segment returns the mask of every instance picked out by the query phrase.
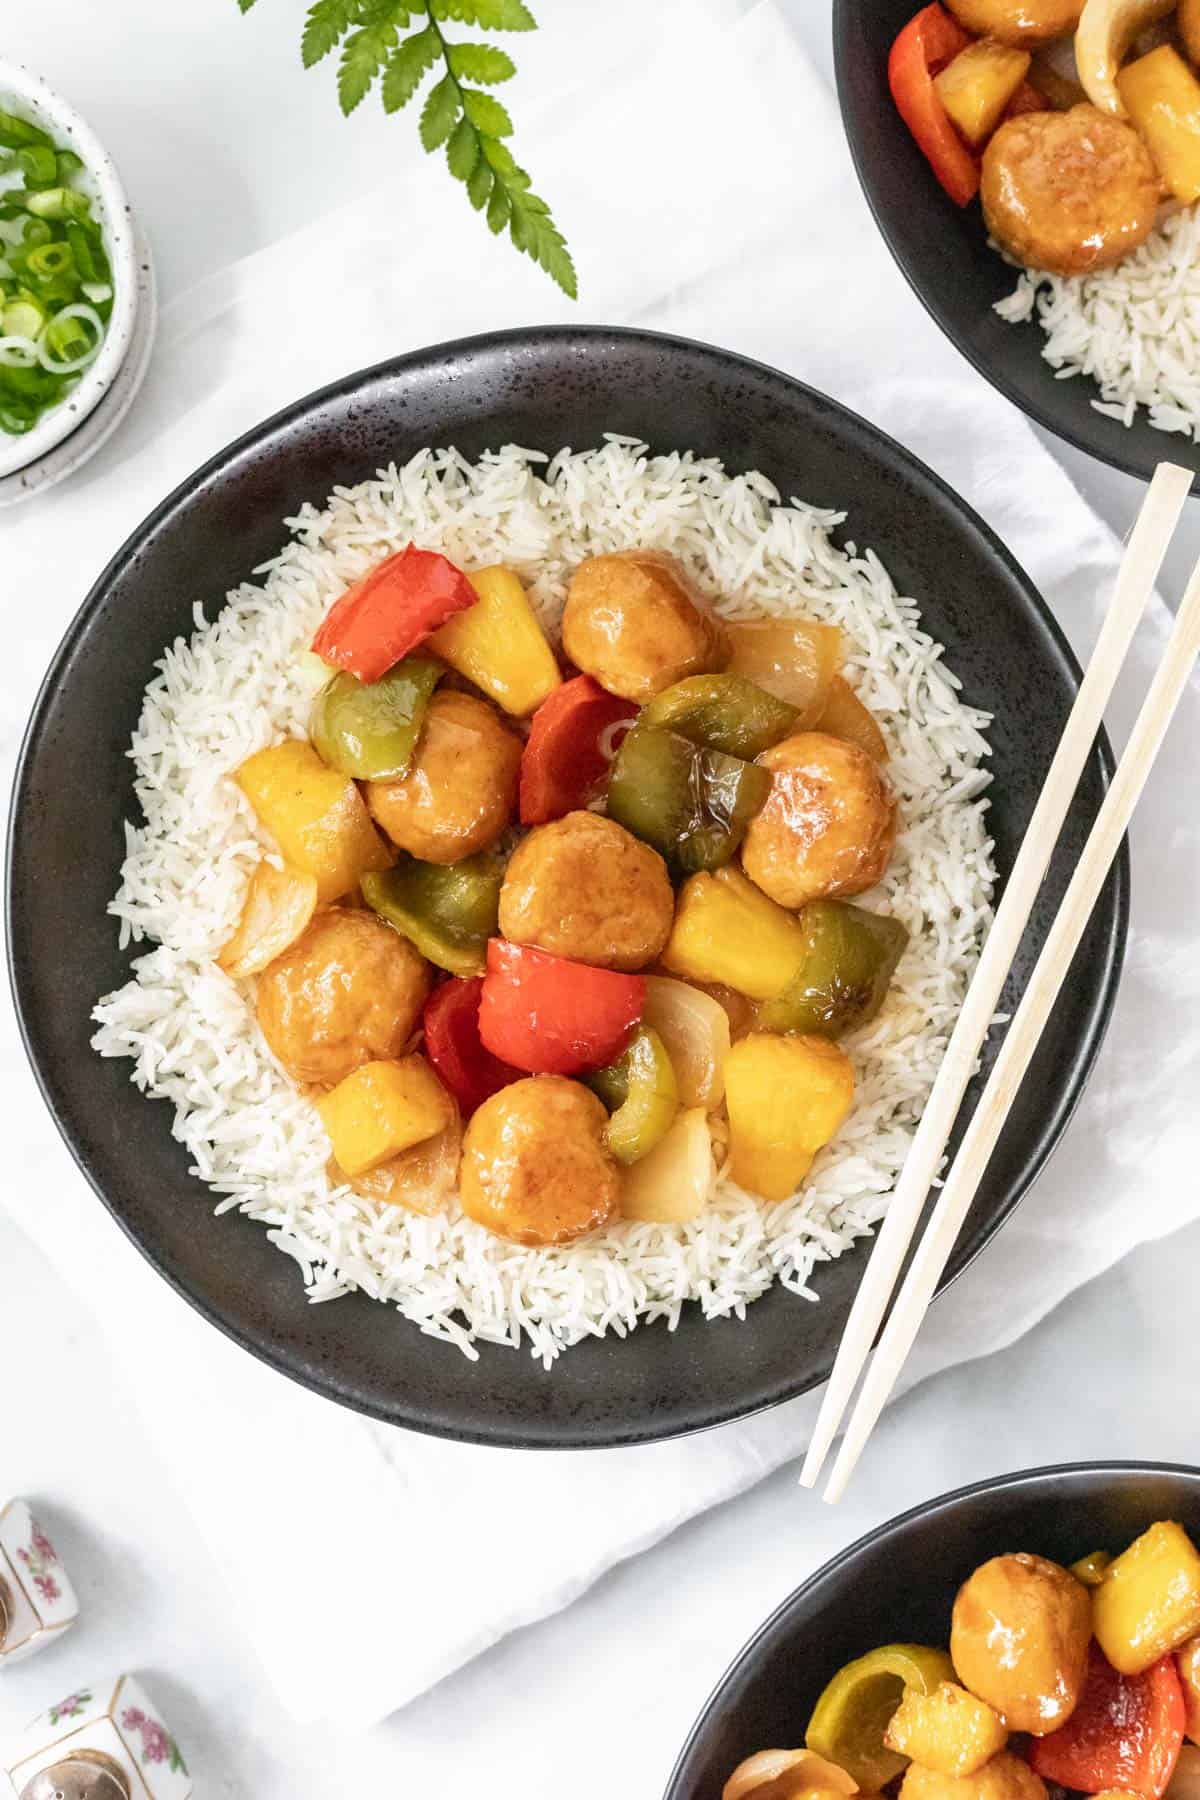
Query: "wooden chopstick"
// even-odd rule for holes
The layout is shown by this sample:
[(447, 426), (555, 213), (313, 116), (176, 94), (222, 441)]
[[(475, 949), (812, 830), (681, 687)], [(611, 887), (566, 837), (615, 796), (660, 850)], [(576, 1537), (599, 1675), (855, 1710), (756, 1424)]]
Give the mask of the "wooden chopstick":
[(1103, 719), (1103, 713), (1149, 598), (1190, 489), (1192, 472), (1165, 463), (1158, 466), (1129, 539), (1107, 614), (1019, 851), (848, 1318), (800, 1478), (804, 1486), (814, 1486), (869, 1355), (945, 1151), (945, 1147), (1072, 800)]
[(1200, 651), (1200, 561), (1193, 572), (1165, 652), (1030, 979), (906, 1277), (866, 1377), (825, 1492), (826, 1501), (839, 1499), (906, 1359), (1051, 1012)]

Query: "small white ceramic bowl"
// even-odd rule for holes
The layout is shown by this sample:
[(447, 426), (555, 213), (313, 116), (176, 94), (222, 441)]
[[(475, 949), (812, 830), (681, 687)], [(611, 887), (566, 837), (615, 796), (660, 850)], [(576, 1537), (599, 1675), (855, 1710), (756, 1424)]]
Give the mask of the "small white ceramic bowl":
[(130, 207), (115, 164), (86, 121), (41, 78), (19, 64), (0, 60), (0, 109), (13, 111), (45, 129), (60, 148), (69, 148), (82, 159), (112, 269), (114, 298), (102, 349), (63, 400), (46, 412), (28, 433), (16, 436), (0, 432), (0, 479), (39, 461), (73, 432), (95, 410), (115, 380), (134, 340), (139, 298), (135, 235)]

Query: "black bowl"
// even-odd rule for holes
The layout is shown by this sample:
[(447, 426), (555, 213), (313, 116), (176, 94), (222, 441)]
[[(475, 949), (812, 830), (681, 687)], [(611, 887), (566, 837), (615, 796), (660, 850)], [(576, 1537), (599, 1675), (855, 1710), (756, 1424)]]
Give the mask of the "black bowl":
[(891, 100), (886, 73), (889, 49), (899, 30), (918, 9), (920, 0), (833, 0), (833, 34), (837, 84), (844, 124), (856, 169), (877, 224), (901, 271), (938, 325), (981, 374), (1031, 418), (1080, 449), (1130, 474), (1147, 480), (1164, 458), (1200, 473), (1200, 447), (1182, 436), (1154, 430), (1141, 412), (1130, 428), (1094, 410), (1100, 391), (1089, 376), (1059, 380), (1040, 354), (1046, 338), (1035, 321), (1017, 327), (1001, 321), (991, 308), (1014, 288), (1018, 274), (990, 249), (978, 200), (961, 210), (943, 192)]
[[(863, 421), (773, 370), (703, 346), (639, 332), (534, 329), (434, 348), (356, 375), (295, 405), (225, 450), (162, 503), (102, 574), (56, 656), (34, 711), (16, 780), (9, 840), (8, 941), (14, 994), (31, 1061), (61, 1132), (101, 1198), (166, 1279), (237, 1342), (317, 1391), (386, 1420), (446, 1435), (508, 1445), (585, 1447), (652, 1440), (709, 1426), (792, 1397), (825, 1378), (867, 1253), (864, 1245), (819, 1273), (817, 1307), (776, 1289), (755, 1304), (746, 1320), (706, 1324), (692, 1307), (672, 1334), (662, 1325), (578, 1346), (548, 1375), (527, 1354), (485, 1345), (474, 1364), (362, 1295), (315, 1308), (306, 1304), (295, 1266), (271, 1247), (262, 1228), (236, 1215), (215, 1219), (171, 1132), (169, 1107), (139, 1097), (122, 1062), (102, 1062), (88, 1050), (90, 1004), (128, 976), (105, 905), (119, 883), (123, 819), (136, 813), (126, 749), (156, 657), (177, 634), (191, 632), (193, 603), (209, 605), (279, 547), (284, 515), (427, 444), (454, 444), (471, 457), (502, 443), (587, 446), (609, 431), (644, 434), (656, 447), (686, 446), (767, 471), (785, 493), (849, 511), (852, 536), (877, 548), (903, 589), (918, 595), (972, 702), (995, 710), (993, 827), (1000, 871), (1009, 869), (1077, 684), (1078, 670), (1050, 613), (1000, 543), (937, 478)], [(1077, 1101), (1103, 1033), (1119, 976), (1129, 881), (1123, 862), (1108, 885), (949, 1269), (960, 1272), (1014, 1207), (1042, 1166)], [(1108, 751), (1094, 753), (1047, 890), (1060, 897), (1104, 788)], [(1049, 912), (1038, 909), (1004, 1003), (1011, 1010), (1045, 936)]]
[(823, 1567), (787, 1599), (742, 1649), (706, 1704), (676, 1763), (664, 1800), (719, 1800), (724, 1782), (742, 1760), (760, 1748), (800, 1746), (813, 1704), (839, 1666), (878, 1645), (898, 1641), (946, 1644), (956, 1589), (976, 1565), (994, 1555), (1023, 1549), (1067, 1564), (1097, 1547), (1118, 1551), (1157, 1519), (1173, 1519), (1200, 1537), (1200, 1469), (1171, 1465), (1115, 1463), (1066, 1465), (1023, 1472), (967, 1487), (915, 1508), (866, 1536)]

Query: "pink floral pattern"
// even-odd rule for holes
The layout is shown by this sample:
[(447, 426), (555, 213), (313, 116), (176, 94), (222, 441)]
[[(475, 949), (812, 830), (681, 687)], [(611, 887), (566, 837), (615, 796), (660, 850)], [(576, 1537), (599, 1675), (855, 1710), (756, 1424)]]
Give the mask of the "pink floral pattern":
[(51, 1570), (62, 1567), (53, 1546), (35, 1520), (32, 1524), (30, 1546), (17, 1549), (18, 1558), (28, 1570), (34, 1587), (45, 1602), (50, 1604), (62, 1598), (61, 1587)]
[(93, 1702), (93, 1695), (89, 1690), (81, 1689), (49, 1708), (47, 1716), (51, 1726), (57, 1725), (61, 1720), (77, 1717)]
[(138, 1707), (130, 1706), (121, 1713), (120, 1721), (123, 1729), (142, 1737), (142, 1761), (146, 1764), (166, 1763), (170, 1771), (188, 1773), (184, 1760), (176, 1742), (161, 1723)]

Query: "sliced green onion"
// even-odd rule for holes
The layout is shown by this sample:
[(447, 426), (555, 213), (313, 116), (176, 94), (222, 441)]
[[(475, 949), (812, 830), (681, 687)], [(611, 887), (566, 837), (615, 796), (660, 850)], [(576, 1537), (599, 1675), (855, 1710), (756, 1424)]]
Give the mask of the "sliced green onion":
[(31, 429), (36, 420), (38, 409), (11, 402), (0, 404), (0, 430), (12, 435), (23, 435)]
[(96, 305), (100, 305), (112, 299), (114, 290), (109, 282), (83, 281), (80, 285), (80, 290), (85, 299)]
[(32, 145), (52, 146), (52, 140), (47, 133), (25, 120), (0, 109), (0, 145), (10, 148), (19, 148)]
[(24, 250), (53, 241), (54, 234), (52, 226), (44, 219), (28, 216), (27, 215), (20, 247)]
[(77, 221), (71, 220), (66, 223), (64, 230), (65, 239), (70, 248), (81, 279), (85, 282), (97, 282), (101, 277), (101, 271), (87, 233)]
[(33, 146), (17, 152), (16, 161), (25, 176), (27, 189), (48, 187), (54, 184), (58, 178), (58, 163), (54, 149), (44, 146)]
[(59, 186), (27, 194), (26, 209), (37, 218), (59, 222), (71, 217), (80, 218), (87, 216), (90, 209), (90, 203), (86, 195), (73, 189)]
[(27, 272), (40, 279), (48, 279), (76, 273), (74, 257), (70, 245), (65, 242), (52, 242), (35, 248), (26, 258)]
[(22, 338), (33, 340), (37, 338), (46, 322), (46, 312), (35, 302), (18, 298), (6, 304), (0, 316), (0, 329), (7, 338)]
[(14, 367), (30, 367), (40, 361), (38, 345), (32, 338), (16, 333), (0, 336), (0, 365)]
[(57, 155), (57, 170), (60, 183), (65, 183), (67, 177), (82, 170), (84, 166), (83, 161), (73, 150), (58, 150)]
[[(83, 368), (94, 359), (103, 340), (104, 324), (92, 306), (82, 303), (62, 308), (45, 329), (36, 347), (37, 357), (43, 368), (56, 375), (72, 374)], [(91, 327), (90, 331), (82, 330), (84, 324)]]

